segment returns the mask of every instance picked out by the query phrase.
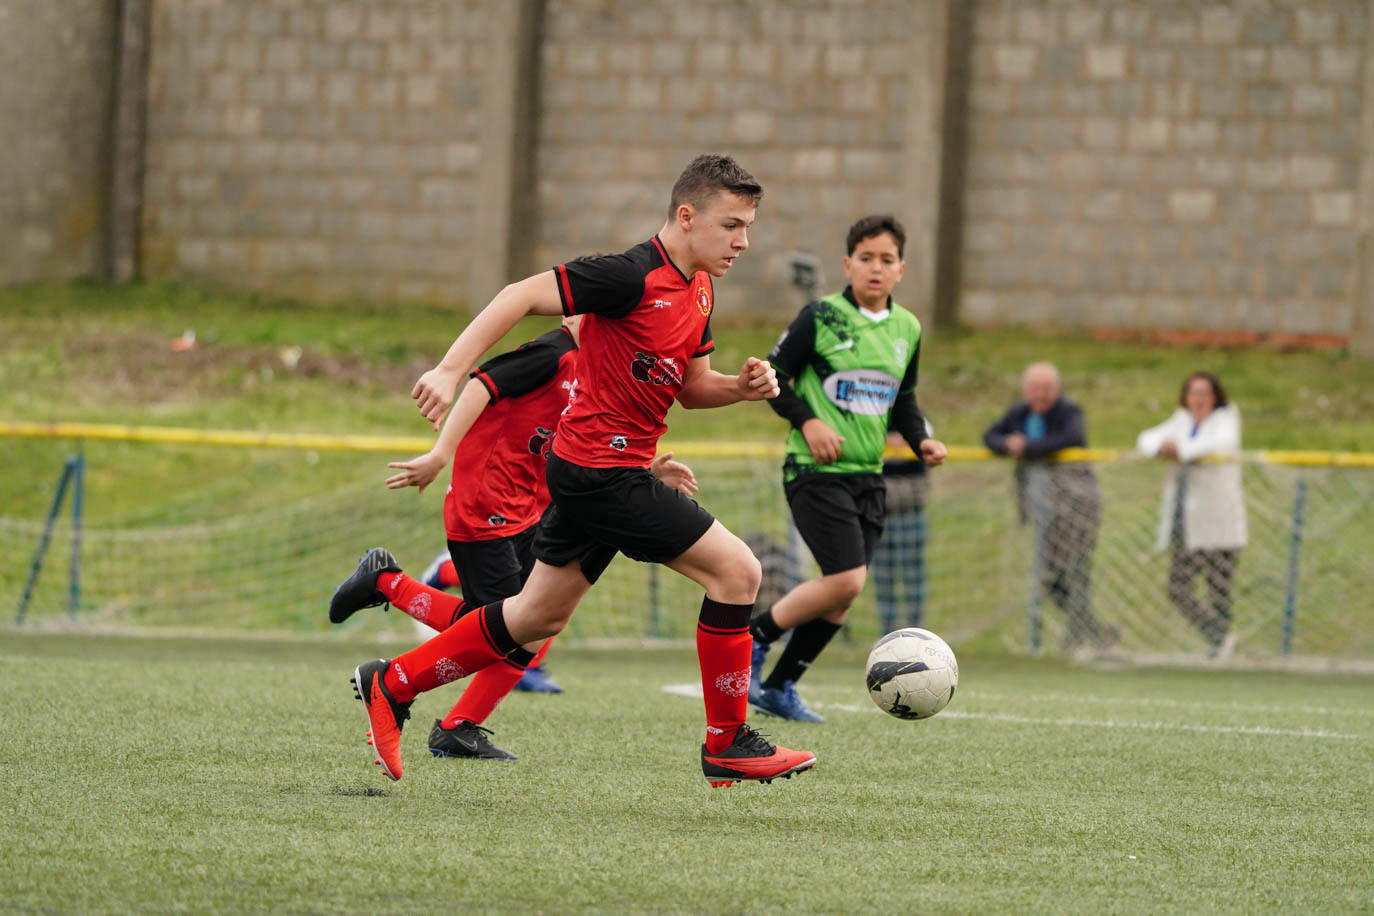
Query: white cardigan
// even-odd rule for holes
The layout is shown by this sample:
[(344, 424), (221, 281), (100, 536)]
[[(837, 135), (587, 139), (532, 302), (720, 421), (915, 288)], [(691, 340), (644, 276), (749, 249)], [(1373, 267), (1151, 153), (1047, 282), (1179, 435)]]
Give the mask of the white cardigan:
[(1184, 480), (1183, 530), (1187, 549), (1239, 549), (1248, 542), (1248, 530), (1239, 463), (1193, 463), (1203, 456), (1235, 453), (1241, 449), (1241, 420), (1239, 410), (1232, 404), (1213, 410), (1200, 424), (1196, 435), (1191, 435), (1194, 423), (1191, 413), (1180, 406), (1166, 422), (1140, 433), (1136, 449), (1148, 456), (1157, 456), (1161, 443), (1171, 439), (1177, 444), (1179, 456), (1166, 479), (1156, 544), (1157, 549), (1164, 550), (1169, 544), (1179, 481)]

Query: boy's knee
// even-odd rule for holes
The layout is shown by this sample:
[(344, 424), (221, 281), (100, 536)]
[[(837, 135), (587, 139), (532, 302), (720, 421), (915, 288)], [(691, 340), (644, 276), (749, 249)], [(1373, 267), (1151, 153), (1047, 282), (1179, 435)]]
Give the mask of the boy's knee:
[(708, 594), (717, 599), (728, 603), (743, 604), (751, 603), (756, 599), (762, 578), (761, 563), (741, 540), (737, 547), (721, 565), (715, 576), (716, 588), (708, 588)]
[(831, 594), (836, 604), (845, 609), (860, 595), (866, 582), (866, 570), (863, 566), (830, 576), (831, 582)]

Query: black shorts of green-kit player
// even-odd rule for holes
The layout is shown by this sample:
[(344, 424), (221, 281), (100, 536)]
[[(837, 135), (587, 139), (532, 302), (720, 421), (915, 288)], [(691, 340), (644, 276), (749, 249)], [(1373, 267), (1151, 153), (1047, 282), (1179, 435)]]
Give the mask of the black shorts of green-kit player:
[(561, 567), (577, 561), (587, 582), (594, 584), (618, 552), (641, 562), (668, 563), (685, 553), (714, 524), (714, 517), (691, 498), (659, 481), (646, 467), (588, 468), (549, 454), (546, 477), (552, 499), (539, 524), (533, 547), (535, 558), (547, 564)]
[[(883, 530), (886, 493), (881, 475), (809, 473), (787, 482), (784, 488), (795, 525), (817, 562), (823, 575), (833, 575), (869, 565)], [(795, 628), (773, 670), (763, 682), (765, 688), (782, 690), (797, 682), (842, 626), (817, 617)], [(775, 641), (784, 632), (772, 622), (771, 613), (767, 612), (755, 619), (752, 631), (756, 641), (766, 644)]]
[(886, 488), (881, 475), (812, 473), (801, 475), (783, 486), (795, 525), (824, 575), (832, 575), (870, 564), (883, 530), (886, 504)]

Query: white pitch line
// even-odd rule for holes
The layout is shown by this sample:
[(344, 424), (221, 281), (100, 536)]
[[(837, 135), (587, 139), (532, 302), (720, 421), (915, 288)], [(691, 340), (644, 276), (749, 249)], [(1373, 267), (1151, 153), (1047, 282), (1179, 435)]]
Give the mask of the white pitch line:
[(1061, 703), (1112, 704), (1147, 706), (1153, 707), (1213, 709), (1239, 712), (1294, 713), (1311, 715), (1374, 717), (1374, 710), (1352, 707), (1345, 708), (1298, 705), (1253, 704), (1221, 701), (1183, 700), (1167, 698), (1091, 696), (1062, 693), (1028, 694), (1006, 694), (993, 691), (969, 690), (961, 696), (997, 700)]
[(1056, 719), (1021, 716), (1006, 714), (948, 711), (940, 714), (946, 718), (967, 719), (1065, 727), (1121, 728), (1158, 731), (1177, 731), (1216, 734), (1238, 734), (1354, 740), (1359, 740), (1362, 736), (1319, 729), (1281, 729), (1262, 726), (1219, 726), (1184, 723), (1082, 719), (1078, 718), (1064, 718)]
[[(1158, 731), (1175, 731), (1214, 734), (1234, 734), (1350, 740), (1359, 740), (1365, 736), (1328, 731), (1323, 729), (1281, 729), (1262, 726), (1228, 726), (1150, 721), (1133, 721), (1029, 717), (1010, 714), (957, 711), (945, 711), (940, 714), (942, 718), (986, 721), (1071, 728), (1080, 727)], [(700, 699), (703, 694), (699, 684), (690, 683), (663, 684), (660, 691), (671, 695)], [(814, 708), (857, 713), (878, 712), (877, 707), (866, 707), (849, 704), (833, 704), (813, 703)]]

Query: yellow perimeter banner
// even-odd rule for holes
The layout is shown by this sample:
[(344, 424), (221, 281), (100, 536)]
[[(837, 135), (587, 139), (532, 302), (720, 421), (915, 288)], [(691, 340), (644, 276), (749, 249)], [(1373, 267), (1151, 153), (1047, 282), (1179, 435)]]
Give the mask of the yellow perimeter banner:
[[(409, 436), (347, 436), (320, 434), (79, 423), (0, 422), (0, 437), (72, 439), (326, 451), (388, 453), (398, 455), (427, 452), (433, 445), (433, 437)], [(1243, 453), (1239, 460), (1282, 465), (1374, 468), (1374, 453), (1349, 452), (1256, 450)], [(679, 441), (663, 443), (681, 458), (781, 458), (785, 452), (781, 443)], [(1132, 450), (1095, 448), (1063, 450), (1055, 456), (1057, 460), (1103, 462), (1140, 457)], [(998, 457), (983, 447), (949, 446), (949, 458), (954, 461), (985, 461)], [(890, 457), (911, 456), (907, 449), (889, 449)]]

